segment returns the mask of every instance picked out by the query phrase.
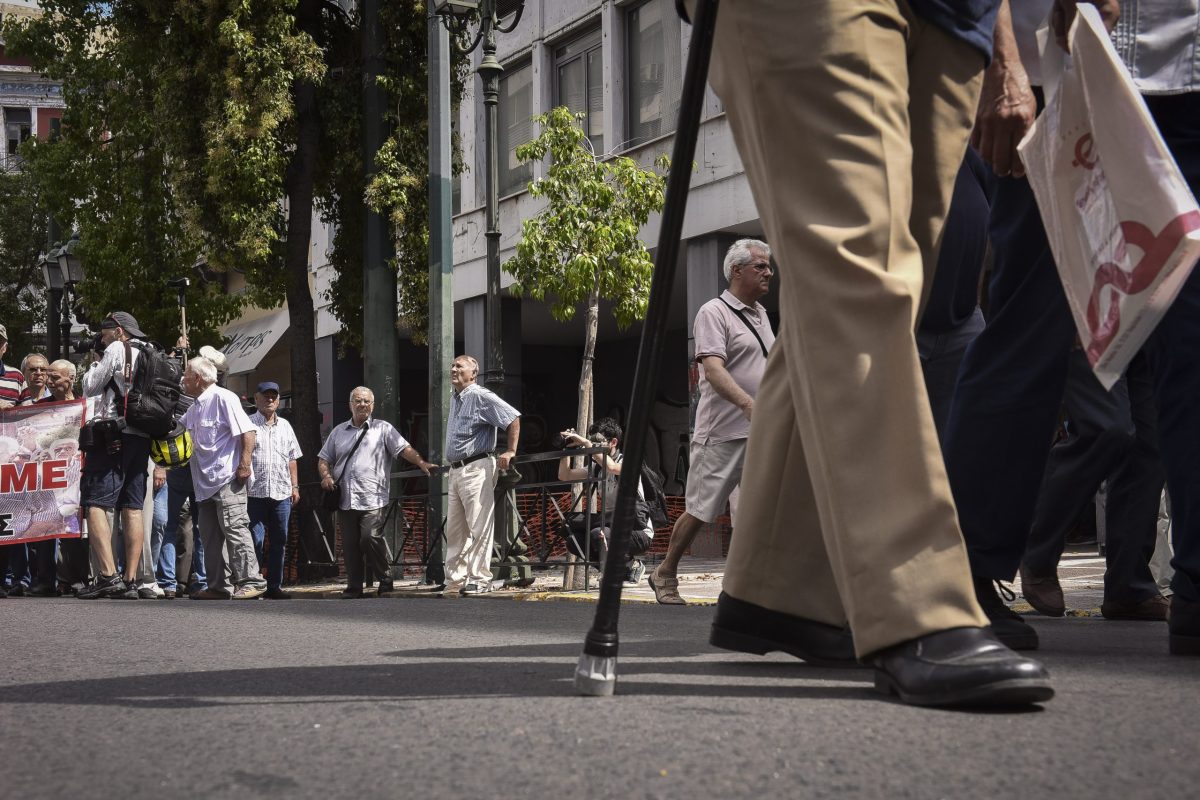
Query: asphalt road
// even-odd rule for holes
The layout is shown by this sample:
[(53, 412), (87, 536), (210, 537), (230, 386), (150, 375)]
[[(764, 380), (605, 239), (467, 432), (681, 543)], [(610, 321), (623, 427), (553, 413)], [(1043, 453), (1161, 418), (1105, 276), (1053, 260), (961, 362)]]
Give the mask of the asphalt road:
[(1043, 657), (1055, 676), (1058, 696), (1042, 710), (1008, 713), (920, 710), (879, 699), (867, 670), (819, 670), (779, 655), (764, 659), (715, 651), (705, 643), (711, 608), (623, 607), (619, 694), (607, 700), (573, 695), (572, 672), (593, 604), (458, 598), (267, 602), (1, 600), (4, 640), (0, 681), (0, 798), (279, 798), (283, 797), (594, 798), (624, 797), (1195, 798), (1200, 779), (1200, 660), (1165, 655), (1165, 625), (1089, 619), (1032, 619), (1043, 638)]

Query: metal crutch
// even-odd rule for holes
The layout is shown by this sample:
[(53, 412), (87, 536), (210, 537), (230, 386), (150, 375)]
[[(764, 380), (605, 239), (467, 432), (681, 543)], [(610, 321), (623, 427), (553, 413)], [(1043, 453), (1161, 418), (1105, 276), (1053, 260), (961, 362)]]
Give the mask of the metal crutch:
[(650, 412), (657, 389), (670, 300), (706, 84), (719, 0), (698, 0), (684, 82), (648, 306), (640, 343), (625, 443), (623, 467), (619, 481), (611, 538), (595, 616), (576, 667), (574, 681), (578, 693), (594, 696), (611, 696), (615, 690), (618, 647), (618, 621), (623, 579), (624, 556), (635, 523), (637, 487), (644, 458)]

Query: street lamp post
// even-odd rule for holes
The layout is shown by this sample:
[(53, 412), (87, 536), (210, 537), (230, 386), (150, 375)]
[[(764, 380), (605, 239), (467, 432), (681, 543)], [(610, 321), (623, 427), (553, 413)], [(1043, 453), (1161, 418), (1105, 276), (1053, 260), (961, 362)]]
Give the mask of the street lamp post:
[(47, 349), (50, 361), (58, 358), (62, 348), (69, 346), (69, 329), (66, 337), (60, 339), (60, 327), (64, 293), (64, 283), (57, 259), (53, 257), (53, 253), (47, 254), (43, 253), (38, 261), (49, 296), (47, 307)]
[[(462, 34), (471, 22), (478, 22), (478, 30), (469, 47), (456, 49), (464, 55), (471, 53), (482, 43), (482, 59), (477, 71), (482, 81), (485, 118), (485, 198), (486, 236), (485, 360), (482, 381), (484, 386), (499, 394), (503, 394), (504, 373), (501, 316), (501, 273), (499, 256), (498, 197), (497, 109), (499, 93), (499, 79), (503, 69), (496, 57), (496, 32), (508, 33), (514, 30), (523, 12), (524, 0), (435, 0), (434, 11), (442, 16), (452, 34)], [(507, 26), (500, 25), (500, 20), (511, 14), (515, 16)]]
[(63, 358), (69, 360), (71, 353), (71, 345), (70, 336), (72, 328), (71, 300), (76, 285), (84, 279), (84, 270), (82, 261), (78, 253), (80, 240), (78, 233), (74, 233), (65, 245), (58, 249), (56, 258), (63, 285), (62, 307), (60, 321)]

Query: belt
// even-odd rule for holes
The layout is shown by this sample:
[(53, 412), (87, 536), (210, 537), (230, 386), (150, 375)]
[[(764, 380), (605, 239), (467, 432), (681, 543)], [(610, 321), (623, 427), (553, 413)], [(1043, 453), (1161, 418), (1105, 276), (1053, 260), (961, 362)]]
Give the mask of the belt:
[(448, 462), (452, 468), (460, 468), (475, 461), (488, 457), (492, 455), (491, 451), (484, 451), (468, 457), (464, 459), (456, 461), (452, 460)]

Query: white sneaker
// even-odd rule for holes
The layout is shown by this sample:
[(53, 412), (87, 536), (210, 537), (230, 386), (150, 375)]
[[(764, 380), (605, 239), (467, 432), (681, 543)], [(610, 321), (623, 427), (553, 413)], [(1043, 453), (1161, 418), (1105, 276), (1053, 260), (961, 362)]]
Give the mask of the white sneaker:
[(165, 591), (155, 582), (146, 582), (138, 585), (137, 588), (140, 594), (145, 591), (153, 594), (154, 598), (161, 599), (165, 597)]

